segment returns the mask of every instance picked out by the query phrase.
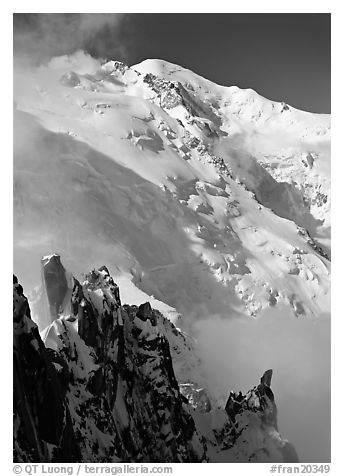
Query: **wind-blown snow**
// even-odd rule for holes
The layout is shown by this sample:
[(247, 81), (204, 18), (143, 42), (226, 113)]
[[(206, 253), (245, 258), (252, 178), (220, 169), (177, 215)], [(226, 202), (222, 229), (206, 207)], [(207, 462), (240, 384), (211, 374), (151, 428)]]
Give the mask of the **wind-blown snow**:
[[(278, 316), (288, 306), (293, 316), (275, 321), (284, 329), (283, 335), (297, 336), (295, 359), (304, 359), (291, 372), (287, 346), (271, 346), (271, 363), (259, 367), (248, 385), (266, 368), (280, 366), (293, 389), (301, 387), (300, 395), (311, 395), (317, 383), (326, 379), (326, 365), (308, 381), (302, 378), (318, 354), (318, 332), (311, 321), (329, 313), (330, 198), (329, 156), (330, 148), (330, 117), (296, 110), (286, 104), (269, 101), (251, 90), (219, 86), (181, 67), (159, 60), (148, 60), (131, 68), (115, 62), (105, 64), (79, 53), (70, 57), (54, 58), (47, 67), (15, 72), (14, 257), (15, 270), (26, 290), (33, 289), (40, 281), (39, 259), (42, 255), (59, 252), (66, 266), (79, 276), (88, 269), (106, 264), (121, 288), (123, 297), (132, 303), (142, 302), (141, 293), (148, 295), (151, 304), (189, 333), (196, 333), (203, 343), (204, 329), (210, 328), (213, 338), (238, 335), (238, 343), (247, 336), (249, 348), (256, 342), (255, 333), (238, 331), (236, 320), (258, 319), (259, 337), (265, 347), (275, 339), (277, 324), (264, 326), (263, 313)], [(232, 359), (226, 359), (222, 345), (209, 360), (210, 367), (222, 358), (224, 385), (239, 386)], [(323, 461), (328, 460), (328, 449), (320, 441), (311, 451), (303, 442), (305, 458), (309, 461), (319, 456), (319, 448), (323, 448)], [(321, 412), (329, 395), (313, 400), (314, 413)], [(247, 361), (260, 363), (264, 353), (259, 345)], [(315, 337), (307, 342), (308, 353), (304, 355), (300, 344), (311, 328)], [(321, 349), (325, 362), (330, 352), (327, 340)], [(304, 399), (289, 399), (294, 409)], [(322, 422), (325, 434), (330, 425)], [(297, 413), (289, 421), (297, 422)], [(219, 315), (223, 324), (216, 325)], [(249, 376), (252, 363), (246, 367)], [(282, 393), (276, 381), (276, 391)]]

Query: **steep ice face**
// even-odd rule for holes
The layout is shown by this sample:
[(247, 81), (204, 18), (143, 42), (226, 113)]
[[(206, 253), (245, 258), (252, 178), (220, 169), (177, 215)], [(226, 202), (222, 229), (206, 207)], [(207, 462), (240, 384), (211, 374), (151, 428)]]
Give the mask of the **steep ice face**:
[[(54, 59), (47, 67), (15, 74), (14, 242), (15, 269), (28, 293), (32, 315), (41, 330), (50, 325), (56, 314), (52, 315), (46, 292), (39, 289), (41, 256), (57, 250), (80, 284), (84, 281), (81, 273), (105, 263), (121, 288), (121, 302), (139, 304), (147, 301), (174, 322), (186, 340), (185, 347), (173, 332), (169, 339), (175, 375), (188, 375), (183, 384), (197, 382), (193, 388), (195, 402), (207, 382), (195, 369), (199, 367), (189, 335), (195, 336), (201, 324), (227, 323), (212, 330), (211, 337), (225, 349), (234, 328), (244, 340), (247, 334), (253, 340), (245, 346), (252, 349), (258, 325), (267, 330), (259, 334), (265, 342), (277, 335), (280, 324), (290, 338), (298, 368), (291, 372), (283, 356), (278, 360), (285, 374), (290, 376), (292, 389), (302, 382), (295, 406), (300, 407), (300, 395), (312, 394), (317, 387), (315, 379), (302, 379), (303, 373), (318, 357), (319, 339), (314, 339), (316, 324), (327, 319), (330, 309), (330, 162), (330, 116), (299, 111), (286, 104), (269, 101), (253, 91), (217, 85), (181, 67), (157, 60), (150, 60), (131, 67), (115, 62), (104, 63), (79, 55)], [(77, 331), (78, 320), (69, 305), (74, 282), (67, 277), (66, 301), (57, 307), (57, 320)], [(275, 355), (267, 362), (261, 355), (265, 349), (262, 343), (254, 360), (254, 375), (275, 364)], [(309, 413), (310, 428), (322, 435), (323, 424)], [(321, 340), (322, 362), (328, 362), (329, 348), (328, 339)], [(316, 378), (321, 382), (328, 379), (323, 364)], [(267, 315), (282, 318), (271, 325), (264, 320)], [(223, 365), (228, 373), (235, 365), (229, 358)], [(276, 377), (275, 391), (286, 390)], [(253, 378), (248, 379), (240, 388), (248, 388)], [(317, 405), (320, 412), (324, 406), (319, 398)], [(285, 355), (291, 352), (285, 341)], [(240, 359), (245, 362), (246, 354), (242, 351)]]
[[(109, 273), (105, 266), (89, 273), (81, 285), (75, 278), (69, 307), (70, 316), (56, 317), (45, 332), (44, 345), (30, 316), (29, 305), (16, 278), (14, 284), (15, 431), (14, 436), (15, 460), (19, 462), (37, 461), (136, 462), (297, 461), (297, 455), (287, 441), (282, 439), (277, 429), (276, 410), (273, 393), (270, 388), (271, 371), (265, 372), (260, 384), (244, 397), (231, 393), (225, 408), (213, 409), (205, 389), (201, 389), (197, 381), (182, 383), (173, 369), (180, 359), (176, 347), (183, 352), (188, 364), (190, 360), (185, 350), (187, 338), (147, 302), (139, 306), (121, 305), (119, 290)], [(56, 289), (61, 290), (61, 272), (64, 268), (57, 254), (43, 259), (43, 266), (50, 272), (43, 275), (47, 295), (56, 297)]]
[[(15, 200), (15, 264), (22, 272), (25, 285), (32, 288), (39, 281), (38, 256), (57, 248), (79, 277), (82, 271), (81, 262), (92, 268), (106, 261), (111, 271), (119, 267), (123, 274), (132, 273), (141, 289), (186, 316), (198, 306), (201, 314), (244, 312), (256, 318), (266, 307), (288, 305), (297, 316), (313, 316), (329, 311), (329, 116), (302, 112), (286, 105), (269, 101), (253, 91), (215, 85), (189, 71), (162, 61), (150, 60), (130, 68), (114, 61), (103, 64), (75, 59), (62, 58), (23, 76), (16, 76)], [(28, 250), (33, 262), (23, 262)], [(177, 281), (181, 290), (174, 291)]]
[[(186, 69), (161, 60), (146, 60), (132, 68), (146, 75), (153, 73), (171, 84), (178, 84), (188, 93), (189, 103), (202, 103), (203, 111), (192, 116), (198, 116), (198, 121), (210, 120), (213, 137), (217, 137), (213, 144), (216, 154), (222, 157), (232, 168), (237, 176), (250, 190), (254, 191), (259, 201), (270, 208), (280, 216), (293, 220), (298, 224), (305, 223), (308, 230), (329, 250), (330, 226), (330, 116), (323, 114), (312, 114), (298, 110), (284, 103), (269, 101), (250, 89), (243, 90), (234, 86), (228, 87), (218, 86)], [(264, 197), (268, 194), (269, 201)], [(273, 202), (276, 207), (270, 207)]]

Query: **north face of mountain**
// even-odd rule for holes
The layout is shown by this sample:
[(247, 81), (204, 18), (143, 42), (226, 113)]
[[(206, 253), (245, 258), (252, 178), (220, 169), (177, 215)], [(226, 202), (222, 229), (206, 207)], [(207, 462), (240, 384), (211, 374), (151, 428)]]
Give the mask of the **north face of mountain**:
[[(182, 67), (160, 60), (148, 60), (132, 67), (115, 61), (104, 62), (79, 53), (54, 59), (38, 68), (15, 70), (14, 87), (14, 269), (28, 297), (32, 320), (37, 324), (42, 337), (50, 329), (45, 345), (59, 352), (61, 339), (69, 349), (71, 336), (79, 343), (86, 363), (105, 367), (110, 380), (115, 378), (105, 355), (114, 345), (106, 330), (106, 346), (102, 348), (102, 324), (97, 325), (103, 286), (92, 293), (92, 278), (83, 274), (105, 263), (109, 277), (113, 276), (122, 298), (112, 297), (117, 287), (106, 293), (110, 314), (117, 323), (117, 305), (124, 317), (135, 314), (134, 326), (139, 320), (166, 337), (181, 398), (188, 400), (198, 434), (207, 435), (207, 458), (212, 458), (210, 447), (218, 448), (214, 428), (222, 430), (229, 417), (224, 410), (230, 390), (247, 390), (264, 370), (271, 367), (278, 369), (273, 385), (278, 400), (280, 429), (291, 438), (304, 462), (330, 461), (330, 387), (328, 367), (330, 363), (330, 116), (299, 111), (286, 103), (267, 100), (253, 90), (219, 86)], [(116, 454), (117, 436), (92, 451), (98, 460)], [(113, 436), (111, 419), (102, 427), (101, 416), (95, 412), (92, 425)], [(114, 397), (106, 386), (107, 397), (91, 395), (85, 404), (89, 410), (92, 398), (100, 398), (104, 409)], [(56, 250), (63, 258), (63, 266), (50, 256)], [(79, 449), (85, 454), (91, 452), (84, 439)], [(85, 429), (75, 425), (83, 440)], [(84, 422), (79, 410), (73, 416)], [(151, 317), (147, 302), (157, 317)], [(115, 324), (117, 331), (128, 326)], [(40, 265), (42, 255), (46, 255), (46, 262)], [(68, 391), (65, 398), (76, 399)]]
[[(204, 313), (219, 314), (237, 312), (258, 318), (267, 308), (288, 306), (297, 317), (316, 316), (329, 311), (330, 227), (330, 116), (299, 111), (283, 103), (270, 101), (251, 90), (219, 86), (181, 67), (159, 60), (148, 60), (130, 67), (115, 61), (104, 63), (79, 54), (69, 57), (54, 58), (49, 65), (21, 74), (16, 71), (15, 86), (16, 108), (14, 177), (15, 181), (15, 265), (21, 272), (27, 290), (39, 284), (39, 256), (57, 248), (78, 277), (84, 270), (80, 263), (87, 263), (87, 269), (106, 262), (111, 273), (118, 267), (124, 273), (132, 273), (140, 289), (166, 303), (185, 316), (193, 312), (196, 304)], [(175, 283), (181, 284), (176, 292)]]

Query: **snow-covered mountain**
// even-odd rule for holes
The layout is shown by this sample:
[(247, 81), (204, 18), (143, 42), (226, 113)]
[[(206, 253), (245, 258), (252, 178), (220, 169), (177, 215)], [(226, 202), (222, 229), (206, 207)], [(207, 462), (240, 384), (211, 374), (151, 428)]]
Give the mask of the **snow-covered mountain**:
[[(147, 60), (131, 67), (115, 61), (102, 62), (80, 53), (52, 59), (48, 65), (33, 69), (16, 68), (14, 79), (15, 118), (14, 163), (14, 269), (28, 295), (33, 319), (43, 333), (51, 325), (50, 335), (62, 335), (64, 326), (73, 327), (68, 318), (62, 321), (58, 309), (52, 310), (41, 288), (40, 256), (58, 252), (78, 281), (84, 282), (83, 273), (105, 264), (121, 290), (122, 300), (136, 306), (148, 300), (161, 314), (159, 332), (171, 322), (186, 335), (197, 336), (204, 322), (209, 323), (216, 339), (225, 337), (224, 326), (210, 325), (220, 319), (246, 324), (249, 319), (263, 322), (265, 314), (287, 315), (282, 321), (287, 336), (291, 335), (287, 351), (276, 344), (282, 380), (290, 379), (293, 389), (302, 382), (306, 394), (316, 384), (309, 367), (316, 362), (320, 335), (327, 336), (322, 327), (330, 311), (330, 116), (298, 111), (285, 103), (273, 102), (260, 96), (255, 91), (217, 85), (186, 69), (161, 60)], [(200, 365), (190, 336), (181, 352), (176, 334), (169, 332), (167, 337), (171, 351), (180, 392), (207, 406), (192, 385), (205, 387), (209, 377)], [(207, 397), (212, 404), (224, 406), (229, 390), (236, 387), (237, 382), (226, 381), (223, 388), (210, 388)], [(324, 367), (319, 366), (316, 378), (325, 381), (328, 347), (322, 347)], [(268, 331), (255, 345), (276, 349)], [(257, 351), (252, 358), (264, 371), (267, 367)], [(296, 370), (284, 353), (295, 352)], [(288, 401), (301, 397), (299, 389)], [(311, 377), (301, 380), (306, 369)], [(234, 365), (224, 356), (228, 363), (225, 372)], [(302, 320), (298, 327), (293, 323), (296, 318)], [(320, 420), (317, 429), (326, 427)], [(327, 392), (325, 383), (319, 392)]]
[(82, 284), (65, 270), (57, 254), (43, 258), (42, 269), (44, 292), (52, 322), (43, 333), (43, 342), (30, 316), (30, 309), (22, 288), (15, 276), (14, 281), (14, 442), (15, 460), (19, 462), (53, 461), (112, 462), (208, 462), (225, 461), (229, 462), (298, 461), (295, 449), (278, 434), (276, 406), (270, 386), (272, 371), (265, 372), (259, 385), (245, 395), (231, 393), (224, 409), (213, 409), (204, 389), (197, 388), (197, 381), (178, 385), (178, 352), (188, 362), (188, 338), (159, 312), (151, 308), (149, 301), (138, 306), (121, 305), (119, 289), (105, 266), (88, 274)]
[[(188, 71), (165, 62), (149, 60), (130, 68), (113, 61), (100, 66), (96, 61), (77, 57), (55, 59), (49, 66), (15, 77), (16, 122), (15, 191), (15, 258), (17, 264), (30, 251), (38, 282), (38, 256), (57, 250), (76, 273), (84, 272), (85, 257), (89, 268), (105, 261), (110, 268), (132, 272), (141, 288), (185, 314), (206, 299), (209, 311), (218, 312), (238, 305), (254, 317), (267, 306), (283, 303), (292, 306), (296, 315), (312, 315), (329, 310), (329, 177), (328, 173), (329, 117), (301, 112), (285, 105), (266, 100), (253, 91), (219, 87)], [(23, 275), (23, 283), (30, 288), (34, 282)], [(179, 282), (178, 291), (171, 283)]]

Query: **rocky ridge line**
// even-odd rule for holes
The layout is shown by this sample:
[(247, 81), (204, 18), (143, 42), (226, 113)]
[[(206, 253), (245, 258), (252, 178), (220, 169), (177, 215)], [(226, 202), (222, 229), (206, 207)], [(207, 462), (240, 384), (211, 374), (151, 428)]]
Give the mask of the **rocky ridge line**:
[[(119, 290), (105, 266), (88, 274), (82, 284), (66, 272), (57, 254), (43, 258), (43, 277), (48, 300), (51, 323), (45, 331), (43, 342), (31, 317), (28, 302), (18, 281), (14, 278), (14, 459), (18, 462), (37, 462), (41, 461), (62, 462), (198, 462), (216, 461), (218, 455), (225, 451), (228, 461), (285, 461), (292, 455), (297, 459), (288, 442), (280, 437), (277, 429), (275, 399), (270, 388), (271, 370), (265, 373), (260, 384), (244, 397), (231, 393), (225, 409), (212, 409), (205, 392), (199, 389), (196, 382), (187, 386), (179, 385), (174, 372), (168, 337), (169, 332), (179, 334), (178, 328), (161, 323), (166, 319), (147, 302), (138, 307), (121, 304)], [(210, 432), (204, 433), (204, 423), (213, 420), (214, 412), (220, 414), (221, 425), (210, 424)]]

